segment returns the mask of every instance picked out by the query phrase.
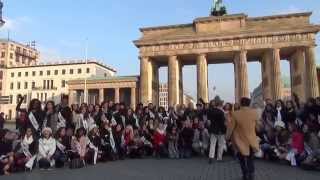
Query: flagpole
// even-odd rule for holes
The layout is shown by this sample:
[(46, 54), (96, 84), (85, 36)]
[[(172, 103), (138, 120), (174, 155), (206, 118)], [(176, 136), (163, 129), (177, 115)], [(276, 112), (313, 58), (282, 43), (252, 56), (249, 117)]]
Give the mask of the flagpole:
[[(84, 103), (88, 103), (88, 99), (87, 84), (87, 76), (85, 76), (84, 83)], [(86, 38), (85, 53), (85, 64), (86, 66), (84, 67), (87, 67), (88, 61), (88, 39)]]

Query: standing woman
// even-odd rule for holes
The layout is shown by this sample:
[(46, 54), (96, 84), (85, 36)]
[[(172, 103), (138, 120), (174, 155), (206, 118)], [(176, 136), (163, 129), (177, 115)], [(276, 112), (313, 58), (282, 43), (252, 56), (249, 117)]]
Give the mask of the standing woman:
[(290, 100), (286, 102), (286, 105), (285, 114), (284, 118), (283, 118), (287, 128), (289, 127), (289, 123), (290, 124), (296, 123), (295, 122), (297, 118), (296, 107), (295, 109), (294, 102)]
[(94, 120), (93, 119), (90, 115), (87, 109), (87, 106), (84, 105), (80, 107), (80, 114), (78, 120), (77, 118), (76, 129), (78, 129), (82, 127), (87, 131), (85, 132), (89, 132), (89, 128), (94, 124), (95, 124)]
[(64, 126), (62, 125), (63, 123), (65, 127), (65, 122), (59, 122), (58, 115), (55, 110), (55, 106), (53, 101), (48, 101), (45, 106), (44, 110), (46, 114), (45, 113), (45, 118), (43, 124), (43, 128), (47, 127), (51, 128), (53, 134), (56, 134), (57, 130), (61, 127), (59, 126)]
[(134, 113), (133, 109), (129, 108), (126, 115), (125, 120), (125, 125), (128, 126), (128, 125), (132, 127), (134, 128), (132, 129), (137, 129), (139, 128), (139, 124), (138, 120), (139, 121), (137, 117)]
[(73, 122), (72, 115), (72, 111), (70, 107), (69, 106), (69, 99), (68, 95), (62, 95), (61, 99), (61, 103), (57, 105), (56, 110), (56, 111), (58, 114), (59, 121), (61, 124), (60, 128), (61, 127), (64, 127), (68, 129), (73, 129), (73, 131), (75, 127)]
[(28, 114), (28, 127), (31, 127), (34, 132), (36, 133), (36, 137), (39, 138), (40, 136), (41, 131), (43, 126), (43, 122), (46, 114), (45, 113), (41, 108), (41, 102), (37, 99), (32, 99), (29, 105)]
[(227, 126), (230, 122), (231, 124), (231, 115), (233, 111), (233, 105), (230, 103), (226, 103), (223, 108), (224, 112), (225, 112), (226, 120), (226, 124)]
[(94, 112), (92, 113), (92, 117), (97, 125), (100, 127), (101, 123), (101, 115), (102, 113), (101, 108), (99, 104), (96, 104), (94, 107)]

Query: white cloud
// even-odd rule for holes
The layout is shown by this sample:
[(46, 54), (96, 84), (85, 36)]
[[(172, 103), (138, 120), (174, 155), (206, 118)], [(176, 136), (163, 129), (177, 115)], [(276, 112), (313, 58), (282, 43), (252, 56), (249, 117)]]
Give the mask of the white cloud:
[(46, 63), (56, 63), (60, 58), (60, 56), (58, 50), (54, 49), (54, 48), (42, 46), (38, 46), (37, 48), (40, 53), (40, 64), (41, 62)]
[(1, 30), (9, 31), (7, 30), (14, 31), (19, 31), (23, 29), (23, 25), (24, 26), (31, 24), (33, 22), (31, 18), (26, 16), (21, 16), (23, 17), (12, 18), (4, 17), (5, 23), (3, 27), (2, 26)]
[(274, 14), (286, 14), (295, 13), (304, 12), (304, 10), (297, 7), (293, 5), (289, 5), (291, 6), (288, 6), (288, 8), (278, 10), (273, 13)]
[(83, 45), (78, 42), (67, 40), (60, 40), (59, 43), (60, 45), (66, 48), (70, 48), (75, 49), (76, 47), (76, 49), (84, 47), (84, 45)]

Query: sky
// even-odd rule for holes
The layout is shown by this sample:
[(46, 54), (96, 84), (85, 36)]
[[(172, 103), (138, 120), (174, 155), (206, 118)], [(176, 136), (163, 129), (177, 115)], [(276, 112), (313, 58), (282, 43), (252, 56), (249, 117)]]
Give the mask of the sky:
[[(3, 0), (5, 5), (3, 11), (3, 15), (7, 23), (0, 30), (0, 38), (7, 38), (9, 33), (10, 39), (20, 42), (25, 43), (35, 40), (37, 47), (41, 52), (41, 62), (54, 62), (71, 59), (84, 59), (86, 43), (88, 43), (88, 58), (97, 59), (118, 70), (118, 75), (139, 75), (139, 67), (138, 50), (134, 45), (132, 41), (140, 38), (139, 28), (144, 27), (176, 24), (191, 23), (195, 18), (209, 15), (212, 0), (76, 0)], [(223, 0), (229, 14), (240, 13), (245, 13), (251, 16), (261, 16), (309, 11), (313, 11), (311, 22), (320, 25), (320, 0)], [(234, 99), (234, 81), (232, 64), (221, 64), (219, 65), (209, 65), (209, 98), (219, 94), (224, 100), (232, 102)], [(196, 97), (196, 66), (188, 66), (183, 69), (184, 92)], [(261, 69), (259, 63), (249, 63), (248, 67), (249, 79), (249, 86), (251, 91), (261, 83)], [(165, 83), (167, 79), (167, 68), (160, 68), (160, 81)], [(281, 65), (283, 75), (289, 75), (289, 62), (283, 61)], [(320, 48), (317, 48), (317, 54), (320, 59)], [(319, 45), (320, 35), (316, 37)]]

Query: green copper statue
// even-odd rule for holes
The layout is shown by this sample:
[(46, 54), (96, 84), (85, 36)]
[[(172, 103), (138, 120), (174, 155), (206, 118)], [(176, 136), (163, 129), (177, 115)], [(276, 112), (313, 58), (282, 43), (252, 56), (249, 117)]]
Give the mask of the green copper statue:
[(222, 0), (213, 0), (213, 4), (211, 10), (211, 16), (222, 16), (226, 14), (227, 14), (226, 8), (223, 4)]

